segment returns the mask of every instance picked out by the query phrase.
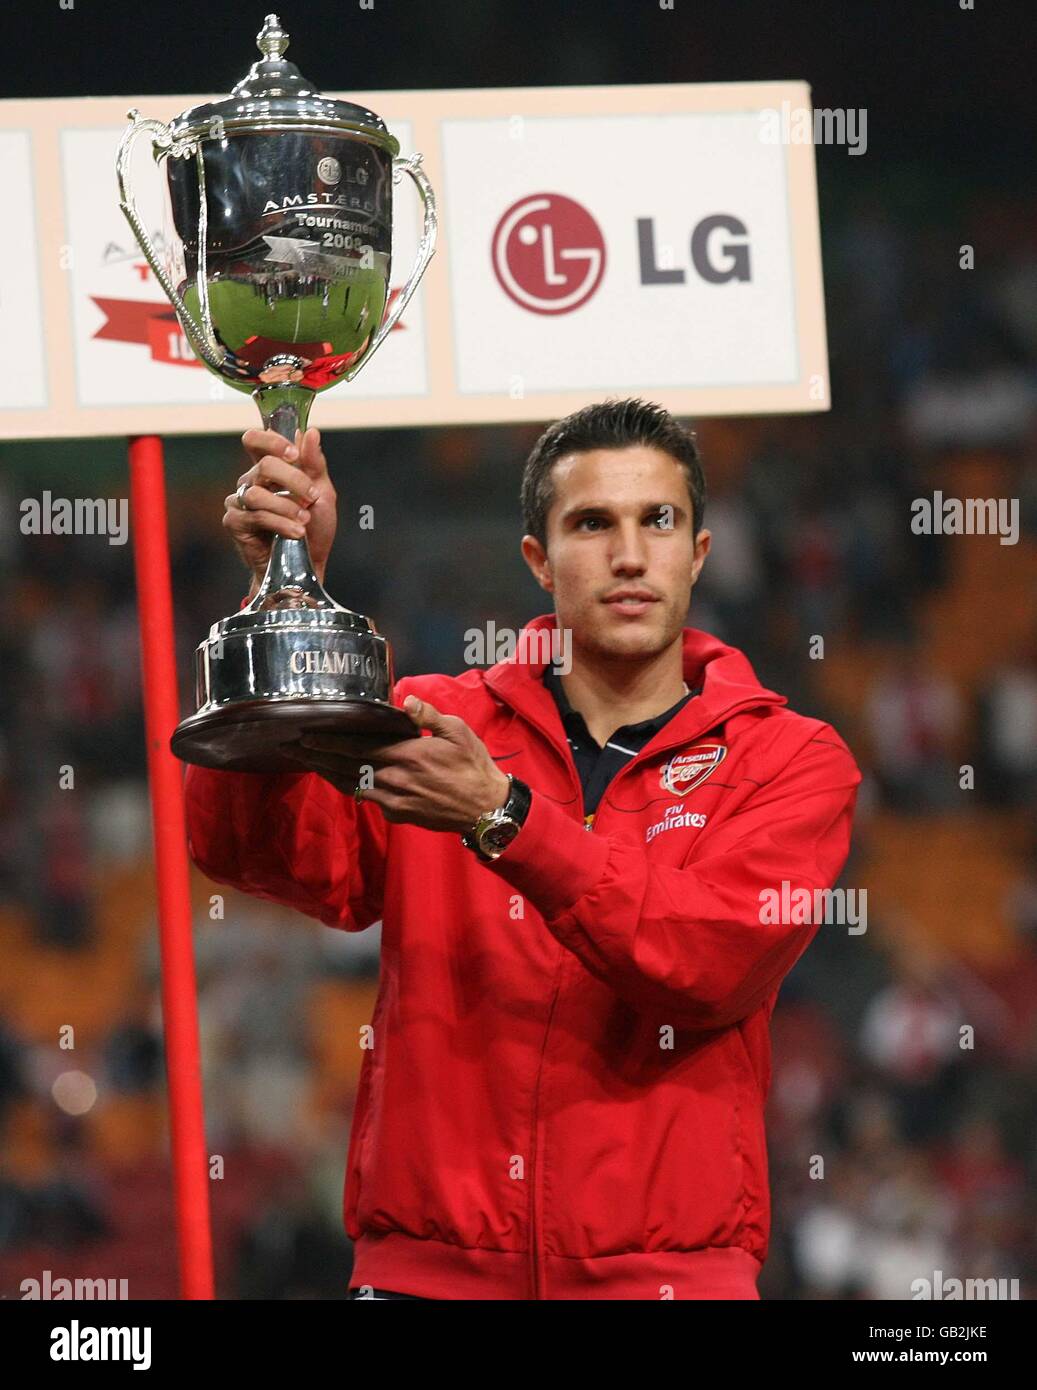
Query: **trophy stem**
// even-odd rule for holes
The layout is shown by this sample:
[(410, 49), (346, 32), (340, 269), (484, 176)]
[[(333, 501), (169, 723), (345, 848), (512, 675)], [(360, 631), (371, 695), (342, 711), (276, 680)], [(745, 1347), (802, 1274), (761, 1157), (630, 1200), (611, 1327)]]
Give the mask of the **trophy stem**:
[[(269, 562), (259, 591), (246, 610), (251, 612), (280, 608), (340, 608), (325, 591), (314, 569), (306, 537), (293, 538), (276, 535), (272, 543)], [(260, 410), (264, 428), (272, 430), (294, 443), (297, 430), (305, 434), (310, 409), (315, 393), (312, 389), (286, 383), (258, 387), (252, 394)]]

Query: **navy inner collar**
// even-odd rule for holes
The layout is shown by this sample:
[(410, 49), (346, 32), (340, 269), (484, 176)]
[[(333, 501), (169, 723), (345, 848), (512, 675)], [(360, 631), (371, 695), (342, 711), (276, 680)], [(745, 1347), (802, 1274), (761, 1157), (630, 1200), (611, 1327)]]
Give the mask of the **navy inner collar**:
[[(701, 687), (692, 689), (681, 697), (672, 707), (656, 716), (639, 722), (618, 727), (609, 737), (614, 738), (621, 733), (633, 738), (643, 738), (644, 743), (657, 732), (690, 700), (701, 693)], [(564, 726), (575, 729), (591, 737), (581, 713), (572, 707), (565, 693), (561, 679), (553, 663), (549, 662), (545, 667), (543, 680), (555, 699)]]

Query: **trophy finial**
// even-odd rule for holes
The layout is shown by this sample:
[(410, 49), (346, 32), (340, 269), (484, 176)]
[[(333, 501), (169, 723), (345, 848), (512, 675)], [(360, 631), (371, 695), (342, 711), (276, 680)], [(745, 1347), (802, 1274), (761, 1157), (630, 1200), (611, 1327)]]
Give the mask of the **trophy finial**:
[(283, 28), (277, 14), (270, 14), (265, 17), (264, 26), (257, 36), (257, 45), (267, 61), (276, 61), (281, 58), (289, 44), (289, 35)]

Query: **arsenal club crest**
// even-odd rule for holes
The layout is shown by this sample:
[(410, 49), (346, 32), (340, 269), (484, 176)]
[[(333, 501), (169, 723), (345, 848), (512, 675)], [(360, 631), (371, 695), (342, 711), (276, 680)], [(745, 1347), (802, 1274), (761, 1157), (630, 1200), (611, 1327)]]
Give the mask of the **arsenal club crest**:
[(692, 749), (673, 757), (661, 770), (660, 787), (670, 794), (682, 796), (701, 785), (723, 761), (728, 751), (726, 746), (714, 743), (696, 744)]

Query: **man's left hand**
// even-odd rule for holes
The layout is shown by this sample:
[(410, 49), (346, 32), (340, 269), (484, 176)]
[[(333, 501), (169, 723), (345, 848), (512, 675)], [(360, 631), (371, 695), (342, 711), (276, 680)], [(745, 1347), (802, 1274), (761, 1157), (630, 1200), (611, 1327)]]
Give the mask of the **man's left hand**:
[(430, 703), (409, 695), (401, 707), (427, 736), (390, 742), (348, 735), (308, 735), (287, 752), (304, 767), (318, 773), (344, 793), (352, 796), (365, 769), (374, 769), (374, 784), (362, 790), (362, 800), (378, 805), (387, 820), (412, 824), (428, 829), (465, 833), (483, 812), (504, 805), (509, 789), (508, 778), (495, 764), (482, 741), (460, 717), (442, 714)]

